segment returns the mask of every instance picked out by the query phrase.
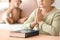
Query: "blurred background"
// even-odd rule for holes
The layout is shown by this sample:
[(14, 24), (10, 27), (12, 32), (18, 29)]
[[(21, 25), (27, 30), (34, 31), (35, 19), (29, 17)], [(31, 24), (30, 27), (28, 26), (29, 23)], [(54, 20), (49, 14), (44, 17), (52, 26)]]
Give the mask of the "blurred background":
[[(55, 4), (54, 4), (59, 10), (60, 8), (60, 3), (59, 5), (60, 1), (60, 0), (55, 0)], [(31, 4), (32, 1), (35, 1), (33, 0), (23, 0), (21, 1), (26, 1), (28, 4)], [(0, 4), (1, 2), (5, 2), (3, 3), (10, 1), (8, 0), (0, 0)], [(8, 5), (3, 5), (6, 6)], [(29, 3), (29, 2), (30, 2), (31, 3)], [(26, 4), (26, 3), (25, 2), (25, 4)], [(3, 6), (2, 5), (2, 7), (3, 7)], [(0, 8), (1, 8), (1, 7), (0, 6)]]
[[(22, 16), (24, 17), (27, 16), (29, 16), (29, 15), (37, 6), (36, 1), (34, 0), (22, 0), (22, 3), (20, 7), (23, 11), (22, 15), (23, 14)], [(0, 0), (0, 11), (1, 11), (9, 7), (9, 3), (7, 2), (10, 0)], [(26, 14), (28, 15), (23, 15)]]
[[(29, 16), (32, 11), (36, 8), (37, 8), (37, 5), (36, 0), (22, 0), (22, 3), (20, 7), (23, 11), (22, 15), (23, 14), (22, 16), (24, 17)], [(9, 7), (9, 3), (7, 2), (10, 0), (0, 0), (0, 11), (1, 11)], [(60, 1), (60, 0), (55, 0), (55, 3), (52, 5), (55, 5), (59, 10), (60, 8), (60, 3), (59, 5)], [(26, 14), (28, 15), (25, 15)]]

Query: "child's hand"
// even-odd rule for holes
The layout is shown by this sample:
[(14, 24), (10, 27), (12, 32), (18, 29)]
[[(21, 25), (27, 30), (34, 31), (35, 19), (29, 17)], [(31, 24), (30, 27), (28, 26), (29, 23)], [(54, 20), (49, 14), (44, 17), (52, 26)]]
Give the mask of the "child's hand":
[(42, 12), (41, 11), (43, 10), (38, 9), (36, 16), (36, 20), (38, 24), (40, 21), (42, 21), (43, 17)]

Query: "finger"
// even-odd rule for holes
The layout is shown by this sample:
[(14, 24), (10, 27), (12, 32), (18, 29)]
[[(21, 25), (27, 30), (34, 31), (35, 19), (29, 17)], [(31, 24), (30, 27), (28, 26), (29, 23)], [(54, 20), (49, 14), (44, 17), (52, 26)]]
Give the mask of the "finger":
[(38, 10), (38, 12), (41, 12), (42, 11), (39, 7)]

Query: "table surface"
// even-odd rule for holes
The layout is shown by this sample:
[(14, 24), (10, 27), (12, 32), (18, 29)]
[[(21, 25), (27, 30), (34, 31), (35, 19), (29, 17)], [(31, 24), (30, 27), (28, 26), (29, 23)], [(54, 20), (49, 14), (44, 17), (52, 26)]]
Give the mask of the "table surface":
[(10, 31), (8, 30), (0, 29), (0, 40), (60, 40), (60, 36), (53, 36), (41, 34), (40, 35), (27, 38), (17, 38), (9, 37)]

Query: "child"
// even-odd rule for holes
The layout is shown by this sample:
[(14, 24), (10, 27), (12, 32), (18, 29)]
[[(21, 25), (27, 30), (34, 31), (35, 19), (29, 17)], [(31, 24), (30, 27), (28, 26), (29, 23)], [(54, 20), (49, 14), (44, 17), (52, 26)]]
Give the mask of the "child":
[(20, 8), (19, 7), (22, 2), (21, 0), (9, 0), (9, 7), (7, 11), (5, 12), (3, 16), (4, 16), (4, 20), (6, 24), (10, 24), (17, 23), (22, 23), (28, 18), (22, 18), (21, 20), (21, 12), (22, 12)]
[(59, 35), (60, 23), (60, 10), (59, 10), (54, 6), (51, 5), (53, 4), (55, 0), (37, 0), (38, 8), (34, 10), (26, 21), (25, 20), (23, 27), (24, 25), (24, 29), (32, 29), (39, 30), (40, 35), (42, 32), (42, 34), (46, 34), (55, 35), (55, 36)]

